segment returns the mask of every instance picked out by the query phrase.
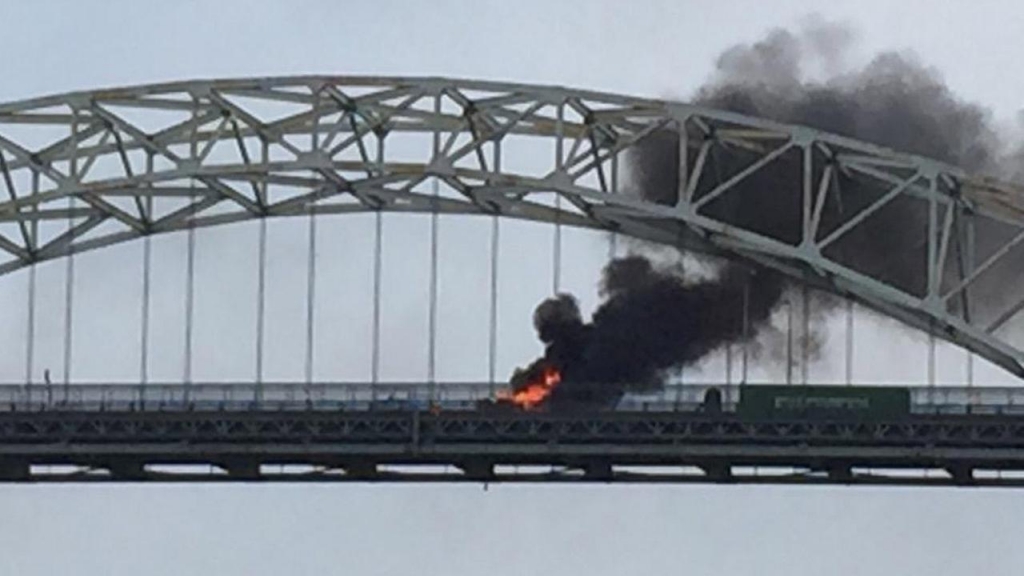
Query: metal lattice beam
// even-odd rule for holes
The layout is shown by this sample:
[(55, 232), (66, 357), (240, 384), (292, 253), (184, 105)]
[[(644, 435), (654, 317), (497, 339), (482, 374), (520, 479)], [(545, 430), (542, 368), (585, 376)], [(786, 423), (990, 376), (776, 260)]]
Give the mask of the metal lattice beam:
[[(251, 481), (581, 482), (674, 482), (1021, 486), (1019, 472), (1024, 466), (1024, 424), (1019, 419), (988, 416), (943, 416), (887, 422), (814, 421), (744, 421), (731, 416), (696, 413), (490, 414), (471, 412), (380, 411), (157, 412), (45, 411), (0, 413), (0, 482)], [(283, 472), (284, 466), (301, 467), (302, 472)]]
[[(609, 230), (648, 240), (714, 252), (775, 268), (806, 282), (849, 297), (976, 352), (1016, 374), (1024, 376), (1024, 344), (1012, 329), (1024, 306), (1024, 193), (1014, 187), (969, 175), (952, 166), (814, 130), (683, 104), (561, 88), (433, 78), (294, 77), (184, 82), (67, 94), (0, 105), (0, 274), (51, 259), (152, 235), (266, 217), (384, 211), (493, 215)], [(640, 198), (617, 168), (661, 137), (679, 152), (668, 198)], [(770, 230), (736, 217), (728, 206), (751, 201), (752, 195), (798, 200), (784, 230)], [(880, 221), (902, 240), (870, 261), (848, 256), (877, 234)], [(533, 150), (554, 150), (511, 162), (514, 140)], [(772, 189), (750, 185), (770, 172), (784, 184)], [(499, 167), (489, 160), (500, 145), (504, 159)]]

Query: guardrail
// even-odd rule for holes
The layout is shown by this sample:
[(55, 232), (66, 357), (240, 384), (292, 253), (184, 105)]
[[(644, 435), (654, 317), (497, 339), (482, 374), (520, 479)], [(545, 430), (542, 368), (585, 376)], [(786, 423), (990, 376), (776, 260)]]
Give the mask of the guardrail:
[[(0, 385), (0, 412), (23, 411), (164, 411), (187, 410), (276, 411), (289, 410), (476, 410), (481, 401), (491, 400), (502, 386), (489, 383), (425, 383), (421, 382), (393, 383), (336, 382), (332, 383), (263, 383), (130, 384)], [(1024, 387), (1001, 387), (901, 386), (910, 389), (912, 412), (924, 414), (1024, 414)], [(707, 389), (714, 388), (721, 390), (723, 411), (731, 411), (738, 401), (743, 384), (706, 383), (702, 384), (670, 385), (658, 393), (625, 396), (614, 410), (624, 412), (647, 411), (698, 411)]]

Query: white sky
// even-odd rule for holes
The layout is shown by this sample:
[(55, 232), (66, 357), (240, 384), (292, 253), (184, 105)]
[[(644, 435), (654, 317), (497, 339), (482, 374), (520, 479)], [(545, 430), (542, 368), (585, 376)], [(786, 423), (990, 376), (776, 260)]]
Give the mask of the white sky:
[[(0, 487), (0, 575), (217, 573), (221, 575), (450, 573), (512, 575), (536, 573), (585, 574), (667, 573), (788, 575), (835, 574), (1018, 574), (1024, 555), (1015, 537), (1024, 529), (1024, 507), (1016, 493), (987, 491), (717, 487), (514, 487), (303, 485), (295, 486), (124, 486)], [(650, 96), (686, 96), (709, 76), (716, 54), (734, 43), (758, 40), (769, 27), (794, 25), (811, 12), (852, 23), (861, 35), (856, 54), (863, 58), (881, 49), (910, 49), (939, 70), (958, 94), (988, 106), (1007, 123), (1017, 115), (1024, 81), (1018, 62), (1024, 11), (1009, 1), (889, 2), (734, 1), (730, 2), (363, 2), (23, 2), (0, 0), (0, 102), (80, 89), (202, 77), (325, 74), (440, 75), (555, 84)], [(526, 308), (508, 312), (525, 343), (530, 338)], [(512, 347), (502, 365), (521, 362), (532, 344)], [(209, 273), (217, 280), (217, 236), (211, 232)], [(543, 279), (523, 298), (529, 308), (549, 285)], [(582, 290), (593, 282), (582, 272), (568, 283)], [(457, 375), (464, 359), (448, 354), (448, 370)], [(117, 264), (99, 254), (96, 268), (105, 272)], [(881, 372), (892, 364), (874, 359)], [(407, 321), (396, 316), (393, 331)], [(894, 346), (893, 363), (904, 352)]]

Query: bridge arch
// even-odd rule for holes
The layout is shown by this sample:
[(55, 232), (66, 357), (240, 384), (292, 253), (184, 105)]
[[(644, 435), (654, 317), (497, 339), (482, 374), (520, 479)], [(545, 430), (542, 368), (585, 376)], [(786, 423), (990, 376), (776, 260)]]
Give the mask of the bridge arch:
[[(0, 177), (6, 196), (0, 202), (0, 275), (47, 260), (156, 234), (269, 217), (382, 211), (492, 215), (614, 231), (638, 238), (720, 254), (777, 269), (801, 281), (848, 297), (976, 352), (1019, 376), (1024, 374), (1024, 340), (1012, 328), (1024, 309), (1024, 194), (1018, 188), (967, 174), (951, 165), (812, 130), (685, 104), (554, 87), (434, 78), (306, 77), (193, 81), (73, 93), (0, 104)], [(762, 226), (734, 209), (759, 193), (793, 205), (778, 226)], [(848, 255), (887, 226), (901, 244), (875, 250), (868, 259)], [(660, 155), (670, 170), (654, 179), (656, 191), (644, 186), (644, 159)], [(750, 183), (767, 174), (786, 183), (767, 191)], [(894, 266), (878, 262), (898, 255)]]

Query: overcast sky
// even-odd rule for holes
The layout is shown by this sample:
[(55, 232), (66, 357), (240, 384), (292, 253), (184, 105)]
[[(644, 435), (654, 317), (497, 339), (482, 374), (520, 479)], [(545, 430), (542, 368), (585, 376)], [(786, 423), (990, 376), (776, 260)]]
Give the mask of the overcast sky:
[[(715, 487), (610, 487), (346, 486), (68, 486), (0, 487), (0, 575), (88, 575), (217, 573), (222, 575), (443, 573), (513, 575), (547, 572), (585, 575), (648, 573), (795, 575), (1019, 574), (1024, 558), (1017, 536), (1024, 530), (1024, 507), (1017, 493), (993, 491)], [(497, 2), (76, 2), (0, 0), (0, 102), (66, 91), (181, 79), (304, 74), (443, 75), (591, 88), (643, 96), (685, 98), (711, 74), (716, 55), (733, 44), (757, 40), (772, 26), (796, 26), (811, 13), (850, 23), (860, 36), (850, 58), (863, 59), (880, 50), (907, 48), (938, 70), (959, 95), (987, 106), (1005, 126), (1016, 122), (1024, 80), (1019, 64), (1024, 11), (1009, 1), (891, 2)], [(249, 369), (251, 355), (218, 353), (219, 314), (241, 313), (255, 296), (216, 288), (231, 275), (253, 254), (250, 229), (202, 232), (199, 263), (197, 347), (213, 351), (198, 375), (216, 380)], [(99, 331), (129, 342), (138, 323), (136, 307), (105, 313), (116, 278), (138, 277), (121, 259), (140, 257), (137, 245), (82, 257), (77, 335)], [(469, 274), (442, 294), (441, 319), (446, 334), (479, 334), (480, 326), (462, 312), (488, 278), (472, 274), (487, 257), (470, 238), (487, 238), (487, 227), (453, 223), (443, 235), (442, 277)], [(539, 351), (529, 327), (530, 308), (550, 290), (550, 279), (517, 273), (520, 263), (503, 264), (517, 297), (504, 304), (499, 376)], [(271, 292), (289, 290), (296, 250), (305, 250), (302, 223), (275, 223), (271, 229)], [(479, 378), (486, 372), (483, 340), (474, 336), (440, 342), (439, 373), (452, 379)], [(295, 378), (301, 369), (289, 330), (273, 330), (275, 319), (296, 316), (295, 300), (268, 308), (270, 377)], [(426, 236), (423, 221), (392, 219), (388, 225), (396, 240), (386, 250), (387, 274), (422, 274), (423, 259), (402, 256)], [(121, 347), (90, 348), (86, 337), (77, 338), (75, 373), (86, 379), (135, 377), (135, 363), (111, 364)], [(592, 304), (594, 273), (606, 251), (592, 236), (567, 234), (581, 265), (566, 272), (565, 284)], [(383, 342), (400, 348), (412, 324), (422, 335), (423, 311), (412, 298), (395, 291), (393, 312), (385, 316)], [(366, 352), (364, 337), (343, 353), (321, 354), (317, 370), (334, 377), (364, 378)], [(924, 355), (897, 334), (859, 368), (867, 379), (891, 372), (902, 357)], [(4, 343), (18, 339), (21, 316), (18, 279), (0, 281)], [(60, 314), (40, 316), (40, 365), (56, 367), (59, 357)], [(365, 242), (373, 223), (357, 219), (321, 233), (323, 247)], [(154, 290), (154, 314), (176, 317), (181, 285), (180, 267)], [(504, 234), (510, 255), (548, 244), (550, 231), (522, 225)], [(417, 377), (424, 362), (420, 354), (381, 367), (390, 378)], [(339, 282), (368, 270), (364, 249), (345, 252), (365, 255), (332, 272)], [(323, 313), (365, 327), (365, 307), (325, 309)], [(180, 240), (155, 241), (153, 256), (180, 262)], [(174, 377), (181, 360), (173, 352), (153, 367), (156, 379)], [(25, 368), (0, 355), (0, 380), (17, 379)], [(41, 286), (60, 286), (60, 265), (40, 270)], [(337, 286), (353, 301), (366, 294), (367, 281)], [(250, 320), (238, 320), (226, 330), (251, 331)], [(168, 350), (181, 346), (168, 335)], [(950, 375), (962, 369), (950, 359)], [(124, 298), (138, 298), (130, 286)]]

